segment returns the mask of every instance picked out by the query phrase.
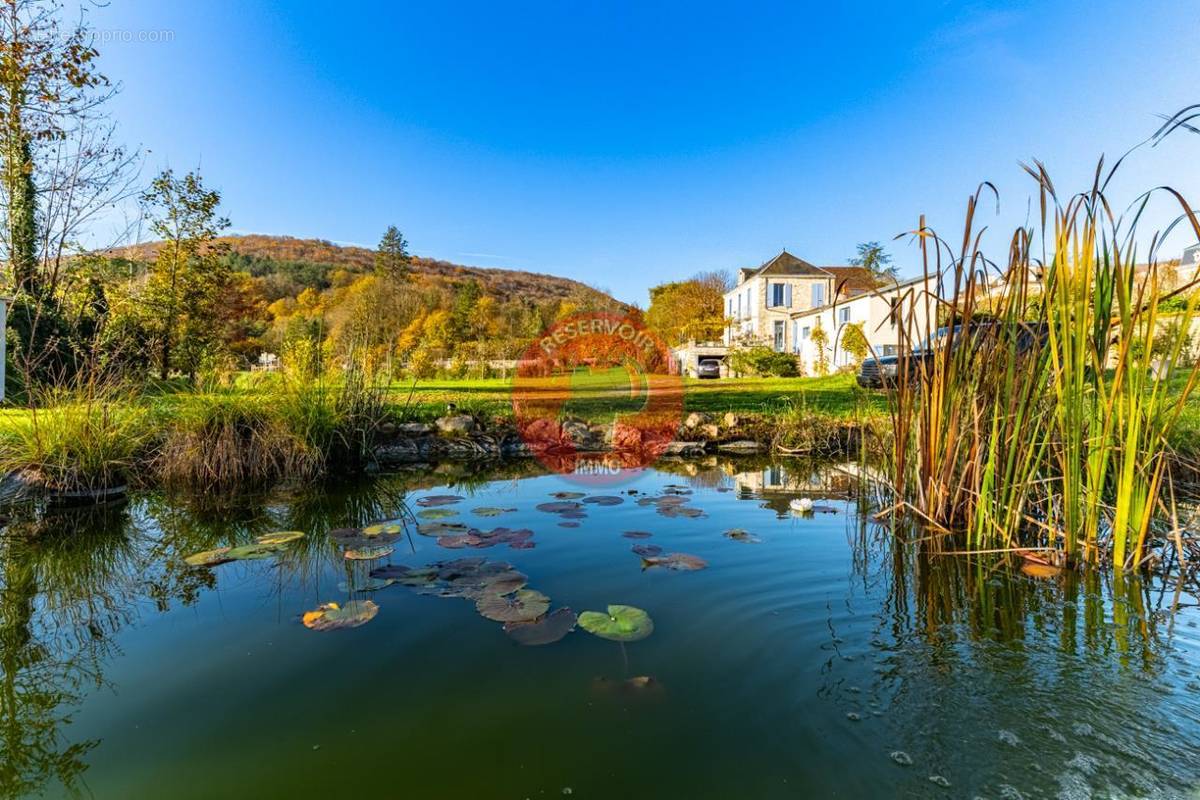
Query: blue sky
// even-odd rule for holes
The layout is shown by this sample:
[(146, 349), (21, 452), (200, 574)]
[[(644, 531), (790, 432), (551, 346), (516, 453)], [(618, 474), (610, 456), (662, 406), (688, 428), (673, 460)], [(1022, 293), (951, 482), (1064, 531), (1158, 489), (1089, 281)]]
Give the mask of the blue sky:
[[(1154, 132), (1160, 114), (1200, 100), (1200, 6), (1193, 2), (851, 3), (458, 2), (454, 3), (114, 0), (87, 12), (99, 34), (104, 70), (124, 88), (112, 107), (126, 142), (149, 149), (145, 170), (201, 168), (207, 182), (220, 189), (235, 230), (321, 238), (372, 246), (389, 223), (403, 229), (415, 253), (463, 263), (524, 269), (574, 277), (645, 306), (647, 286), (704, 270), (759, 264), (784, 248), (815, 263), (845, 263), (861, 240), (886, 240), (915, 226), (921, 212), (946, 235), (961, 231), (963, 202), (982, 179), (1001, 189), (1000, 216), (987, 209), (997, 248), (1026, 217), (1032, 185), (1017, 163), (1035, 157), (1047, 162), (1060, 190), (1084, 188), (1101, 152), (1113, 158)], [(1134, 155), (1114, 189), (1122, 204), (1144, 189), (1166, 183), (1200, 199), (1200, 136), (1186, 135)], [(906, 275), (918, 268), (915, 250), (899, 241), (888, 245)], [(1175, 216), (1164, 196), (1150, 213), (1159, 225)], [(1172, 251), (1190, 243), (1175, 235)]]

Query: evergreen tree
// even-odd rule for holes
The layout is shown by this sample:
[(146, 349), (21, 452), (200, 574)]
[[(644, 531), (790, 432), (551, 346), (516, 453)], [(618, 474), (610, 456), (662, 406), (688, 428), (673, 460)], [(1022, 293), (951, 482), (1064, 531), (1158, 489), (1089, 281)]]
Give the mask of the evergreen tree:
[(411, 258), (408, 252), (408, 243), (396, 226), (392, 225), (388, 227), (380, 241), (375, 256), (375, 267), (377, 272), (384, 276), (396, 281), (402, 281), (406, 279), (409, 273), (409, 267)]
[(872, 241), (857, 245), (857, 255), (850, 260), (850, 264), (866, 268), (877, 281), (895, 283), (898, 278), (898, 270), (892, 263), (892, 258), (878, 241)]

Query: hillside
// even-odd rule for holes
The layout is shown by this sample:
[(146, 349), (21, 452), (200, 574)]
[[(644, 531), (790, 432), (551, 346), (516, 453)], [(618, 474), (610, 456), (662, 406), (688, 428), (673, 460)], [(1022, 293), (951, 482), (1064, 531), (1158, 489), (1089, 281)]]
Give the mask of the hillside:
[[(329, 273), (342, 269), (355, 273), (372, 271), (374, 264), (374, 251), (363, 247), (338, 245), (325, 240), (252, 234), (221, 237), (218, 241), (229, 247), (239, 268), (259, 276), (283, 274), (300, 285), (326, 288)], [(575, 280), (540, 273), (459, 265), (444, 261), (414, 256), (410, 265), (414, 276), (431, 282), (454, 285), (476, 279), (485, 292), (501, 300), (521, 299), (538, 302), (583, 298), (604, 304), (617, 302), (602, 292)], [(149, 242), (117, 249), (112, 255), (139, 261), (153, 261), (159, 246), (159, 242)]]

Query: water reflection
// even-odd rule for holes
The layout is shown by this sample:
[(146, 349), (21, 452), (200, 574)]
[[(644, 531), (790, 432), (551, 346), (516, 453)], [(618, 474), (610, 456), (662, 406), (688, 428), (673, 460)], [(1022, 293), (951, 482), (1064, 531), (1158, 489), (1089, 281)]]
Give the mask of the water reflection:
[[(816, 658), (823, 660), (820, 696), (843, 702), (849, 719), (878, 714), (919, 764), (951, 761), (963, 747), (994, 747), (1011, 735), (1065, 763), (1098, 730), (1108, 739), (1100, 764), (1124, 775), (1129, 792), (1164, 786), (1161, 772), (1128, 764), (1130, 753), (1148, 760), (1187, 760), (1185, 729), (1146, 720), (1144, 686), (1177, 682), (1188, 674), (1172, 664), (1175, 588), (1102, 573), (1066, 573), (1056, 580), (1041, 581), (1022, 576), (1010, 561), (941, 557), (853, 512), (860, 497), (849, 465), (715, 458), (662, 464), (659, 471), (693, 488), (698, 505), (724, 497), (736, 505), (696, 524), (719, 532), (740, 522), (744, 509), (769, 508), (780, 530), (813, 537), (812, 528), (797, 529), (787, 504), (798, 496), (845, 502), (837, 519), (844, 531), (846, 574), (828, 604), (828, 644)], [(56, 787), (84, 789), (89, 755), (100, 741), (72, 736), (70, 718), (89, 693), (105, 686), (104, 671), (121, 667), (121, 631), (174, 608), (195, 604), (218, 585), (216, 571), (186, 568), (182, 559), (193, 552), (243, 544), (274, 530), (301, 530), (308, 535), (281, 559), (244, 565), (272, 593), (340, 575), (354, 597), (372, 565), (345, 561), (327, 531), (405, 516), (412, 492), (442, 487), (455, 492), (496, 491), (543, 473), (533, 462), (526, 462), (499, 470), (452, 466), (433, 467), (315, 491), (290, 490), (221, 501), (146, 493), (123, 505), (73, 512), (19, 511), (0, 539), (3, 584), (0, 588), (0, 797), (23, 797)], [(725, 588), (752, 590), (756, 567), (779, 558), (769, 542), (736, 551), (746, 561)], [(939, 722), (940, 712), (958, 702), (977, 709), (978, 730), (951, 731)], [(979, 789), (1002, 793), (1015, 782), (1011, 775), (981, 773)], [(856, 615), (870, 622), (860, 641), (852, 639)], [(870, 609), (866, 615), (834, 614), (836, 606)], [(928, 789), (926, 774), (915, 785)]]

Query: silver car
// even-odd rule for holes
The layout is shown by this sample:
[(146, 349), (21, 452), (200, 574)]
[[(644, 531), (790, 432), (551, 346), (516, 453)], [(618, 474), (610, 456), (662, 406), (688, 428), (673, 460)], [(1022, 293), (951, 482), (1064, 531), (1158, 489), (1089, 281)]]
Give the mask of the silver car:
[(696, 374), (698, 378), (706, 378), (715, 379), (720, 377), (720, 361), (716, 359), (700, 359), (697, 365)]

